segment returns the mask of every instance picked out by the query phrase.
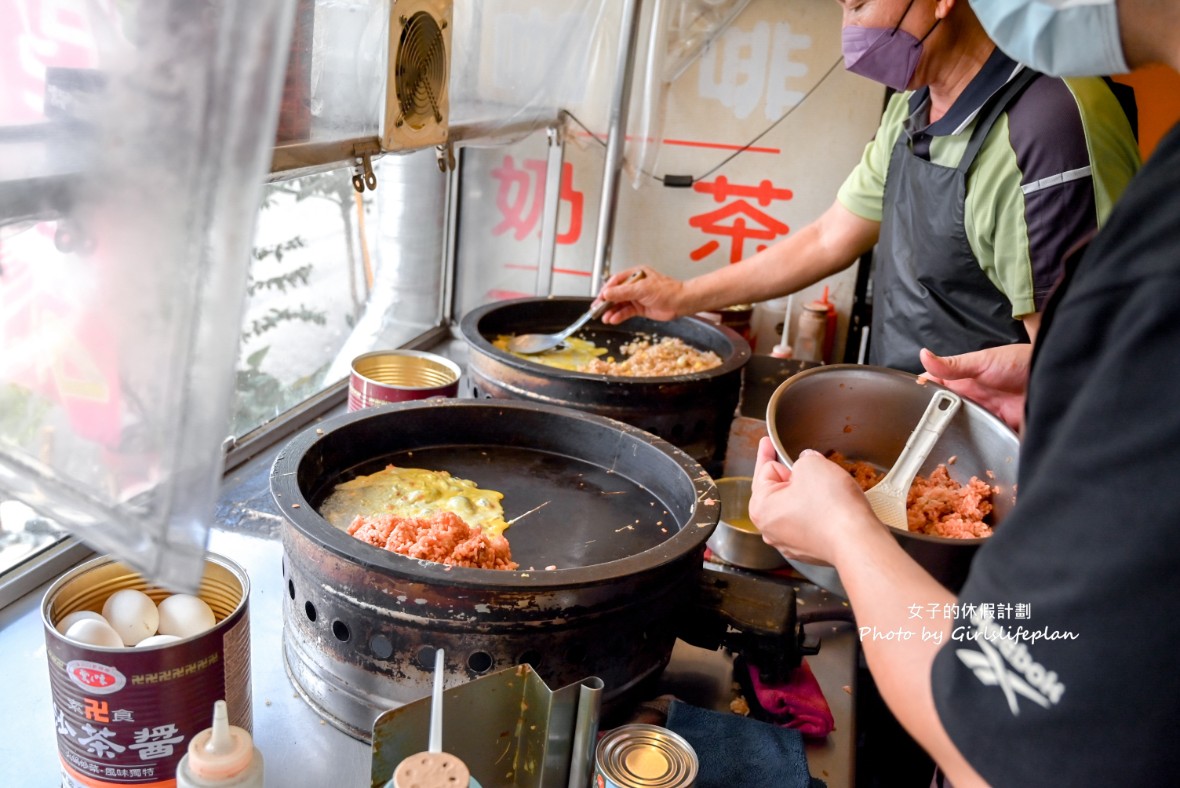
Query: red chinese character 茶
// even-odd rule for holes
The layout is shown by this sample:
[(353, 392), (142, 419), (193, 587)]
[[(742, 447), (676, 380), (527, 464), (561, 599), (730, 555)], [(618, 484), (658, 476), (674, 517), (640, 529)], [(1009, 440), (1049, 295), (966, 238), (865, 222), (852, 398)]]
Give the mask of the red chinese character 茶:
[[(777, 188), (768, 180), (763, 180), (756, 187), (733, 184), (722, 175), (712, 181), (702, 181), (693, 185), (694, 190), (701, 193), (712, 194), (715, 202), (724, 204), (721, 208), (690, 217), (689, 224), (709, 235), (725, 236), (730, 239), (730, 263), (737, 263), (746, 258), (745, 243), (749, 240), (768, 242), (789, 232), (789, 226), (755, 206), (767, 207), (774, 201), (792, 199), (793, 193), (787, 189)], [(720, 248), (721, 244), (718, 240), (710, 240), (693, 251), (689, 256), (695, 261), (701, 260)], [(765, 249), (768, 243), (757, 245), (756, 252)]]

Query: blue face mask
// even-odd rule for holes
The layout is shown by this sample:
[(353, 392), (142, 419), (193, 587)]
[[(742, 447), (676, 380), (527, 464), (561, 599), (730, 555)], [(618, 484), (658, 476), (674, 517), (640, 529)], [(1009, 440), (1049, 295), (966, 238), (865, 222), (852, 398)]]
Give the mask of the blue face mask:
[(1015, 60), (1052, 76), (1094, 76), (1129, 72), (1120, 40), (1116, 0), (971, 0), (972, 9), (988, 34), (1002, 51)]

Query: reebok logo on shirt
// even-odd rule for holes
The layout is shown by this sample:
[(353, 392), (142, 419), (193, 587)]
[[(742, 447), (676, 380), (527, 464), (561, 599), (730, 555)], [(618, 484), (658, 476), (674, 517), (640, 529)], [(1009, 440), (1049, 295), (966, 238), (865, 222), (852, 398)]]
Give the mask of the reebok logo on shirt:
[(1044, 708), (1057, 704), (1065, 691), (1065, 686), (1058, 678), (1056, 673), (1047, 669), (1033, 658), (1027, 646), (992, 620), (973, 615), (970, 619), (973, 627), (965, 633), (960, 632), (957, 639), (971, 641), (979, 647), (978, 651), (965, 648), (956, 649), (956, 655), (985, 686), (998, 686), (1003, 693), (1014, 717), (1020, 714), (1018, 695), (1025, 698)]

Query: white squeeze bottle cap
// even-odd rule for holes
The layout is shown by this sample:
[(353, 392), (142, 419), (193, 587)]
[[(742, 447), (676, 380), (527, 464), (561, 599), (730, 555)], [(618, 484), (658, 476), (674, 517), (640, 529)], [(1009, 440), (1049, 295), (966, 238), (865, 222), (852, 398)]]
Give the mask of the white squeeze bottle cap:
[(227, 705), (224, 700), (215, 701), (212, 727), (199, 732), (190, 740), (187, 753), (179, 763), (177, 771), (177, 788), (263, 788), (263, 763), (261, 754), (254, 745), (250, 733), (240, 727), (229, 724)]

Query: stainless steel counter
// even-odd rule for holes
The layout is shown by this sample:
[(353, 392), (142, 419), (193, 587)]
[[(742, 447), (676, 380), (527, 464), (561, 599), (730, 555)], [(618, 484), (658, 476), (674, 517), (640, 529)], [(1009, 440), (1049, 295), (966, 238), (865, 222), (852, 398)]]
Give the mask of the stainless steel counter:
[[(281, 651), (282, 626), (281, 521), (270, 498), (268, 472), (274, 451), (256, 457), (227, 476), (217, 515), (217, 525), (210, 537), (209, 550), (232, 558), (246, 569), (250, 579), (250, 624), (254, 736), (266, 762), (266, 785), (287, 788), (359, 788), (370, 785), (370, 747), (344, 734), (325, 721), (299, 697), (285, 673)], [(39, 609), (45, 587), (39, 588), (0, 612), (0, 659), (3, 666), (4, 688), (0, 717), (0, 786), (48, 788), (59, 784), (58, 759), (44, 642)], [(847, 623), (817, 622), (808, 626), (808, 633), (823, 638), (821, 652), (807, 659), (833, 711), (837, 730), (824, 741), (807, 745), (811, 772), (833, 788), (852, 786), (855, 745), (853, 687), (857, 657), (855, 630)], [(726, 711), (733, 695), (730, 657), (722, 652), (709, 652), (678, 641), (657, 693), (672, 693), (685, 702)], [(802, 613), (818, 590), (806, 583), (799, 584)]]

